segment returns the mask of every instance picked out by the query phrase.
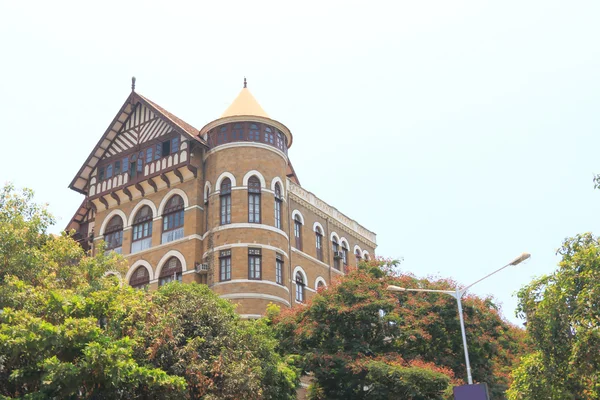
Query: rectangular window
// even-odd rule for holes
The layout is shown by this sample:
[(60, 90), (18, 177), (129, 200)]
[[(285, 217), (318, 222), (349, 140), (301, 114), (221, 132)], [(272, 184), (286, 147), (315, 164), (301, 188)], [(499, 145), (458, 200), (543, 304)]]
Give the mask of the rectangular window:
[(122, 161), (122, 172), (124, 173), (128, 172), (130, 164), (129, 163), (129, 159), (128, 157), (124, 157), (124, 159)]
[(129, 171), (131, 178), (135, 177), (136, 175), (136, 162), (131, 162), (130, 165), (130, 171)]
[(319, 261), (323, 261), (322, 241), (322, 235), (321, 235), (318, 233), (316, 233), (316, 251), (317, 257)]
[(113, 169), (113, 168), (112, 164), (109, 164), (106, 168), (106, 177), (107, 179), (112, 177)]
[(300, 221), (295, 220), (294, 223), (294, 227), (295, 243), (296, 247), (298, 250), (302, 250), (302, 246), (301, 233), (302, 223), (301, 225)]
[(223, 195), (220, 197), (221, 205), (221, 210), (220, 217), (221, 225), (230, 224), (231, 222), (231, 196), (232, 195), (228, 194), (227, 195)]
[(153, 158), (152, 151), (152, 147), (151, 147), (146, 150), (146, 163), (150, 163), (151, 162)]
[(171, 140), (171, 153), (175, 153), (179, 151), (179, 137), (176, 137)]
[(161, 156), (164, 157), (169, 155), (171, 146), (170, 147), (171, 142), (169, 141), (166, 141), (162, 142), (162, 151)]
[(220, 281), (227, 281), (231, 280), (231, 250), (222, 250), (220, 253), (219, 263), (220, 265)]
[(249, 193), (248, 197), (249, 205), (249, 223), (260, 223), (261, 221), (260, 217), (261, 205), (260, 198), (260, 194), (253, 193)]
[(138, 157), (137, 164), (137, 173), (140, 174), (143, 172), (143, 159), (139, 158)]
[(276, 283), (283, 285), (283, 256), (279, 254), (276, 254)]
[(99, 168), (99, 179), (100, 181), (104, 180), (105, 171), (104, 167), (100, 167), (102, 168)]
[(279, 229), (282, 229), (281, 222), (281, 200), (280, 200), (276, 198), (275, 201), (275, 227)]
[(154, 159), (157, 160), (161, 158), (162, 154), (162, 143), (157, 143), (156, 146), (155, 155)]
[(120, 161), (115, 161), (114, 168), (114, 175), (119, 175), (121, 172), (121, 161), (119, 160)]
[(249, 254), (248, 258), (249, 266), (249, 276), (248, 274), (249, 279), (260, 280), (261, 278), (261, 249), (253, 248), (248, 249)]

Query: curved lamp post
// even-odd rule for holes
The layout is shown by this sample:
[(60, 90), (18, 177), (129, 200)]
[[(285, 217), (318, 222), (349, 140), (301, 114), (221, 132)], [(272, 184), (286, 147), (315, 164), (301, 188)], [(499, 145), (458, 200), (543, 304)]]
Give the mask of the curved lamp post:
[(473, 384), (470, 365), (467, 345), (464, 322), (461, 298), (466, 292), (470, 288), (474, 285), (506, 268), (510, 266), (515, 266), (530, 258), (530, 253), (523, 253), (506, 265), (485, 276), (462, 289), (457, 287), (455, 290), (444, 290), (422, 289), (415, 289), (407, 288), (391, 285), (387, 286), (387, 290), (393, 292), (428, 292), (448, 294), (457, 300), (462, 336), (465, 358), (468, 380), (468, 384)]

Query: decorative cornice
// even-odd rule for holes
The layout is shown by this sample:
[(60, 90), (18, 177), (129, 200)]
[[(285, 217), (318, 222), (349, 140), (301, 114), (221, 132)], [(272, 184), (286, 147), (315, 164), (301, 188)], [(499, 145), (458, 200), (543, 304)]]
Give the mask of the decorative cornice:
[(339, 212), (336, 208), (329, 205), (310, 192), (304, 189), (287, 178), (287, 189), (290, 195), (298, 202), (312, 211), (329, 218), (332, 223), (347, 231), (374, 248), (376, 247), (376, 234), (368, 230), (354, 220)]

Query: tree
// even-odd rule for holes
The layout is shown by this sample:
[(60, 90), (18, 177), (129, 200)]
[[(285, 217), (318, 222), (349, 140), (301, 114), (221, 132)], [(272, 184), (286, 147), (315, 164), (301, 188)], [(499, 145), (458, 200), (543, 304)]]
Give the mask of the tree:
[[(307, 306), (279, 312), (272, 310), (269, 317), (273, 319), (282, 350), (300, 355), (299, 365), (315, 376), (311, 398), (343, 399), (352, 398), (387, 399), (391, 398), (432, 399), (448, 397), (449, 383), (460, 384), (465, 372), (462, 343), (455, 300), (451, 297), (427, 293), (421, 294), (409, 293), (397, 295), (386, 290), (387, 284), (446, 290), (455, 287), (455, 283), (448, 280), (417, 279), (412, 275), (395, 273), (396, 262), (379, 261), (361, 264), (337, 282), (320, 291)], [(474, 380), (488, 382), (495, 398), (502, 398), (508, 384), (509, 373), (522, 351), (523, 332), (502, 319), (492, 300), (469, 295), (463, 301)]]
[(565, 240), (557, 253), (562, 256), (558, 269), (553, 273), (534, 280), (519, 291), (518, 315), (527, 319), (527, 331), (531, 340), (534, 352), (523, 359), (522, 363), (514, 373), (514, 381), (509, 392), (509, 399), (600, 399), (600, 303), (600, 241), (589, 232)]
[(101, 247), (95, 256), (87, 255), (69, 235), (55, 236), (47, 234), (46, 230), (53, 219), (44, 207), (33, 204), (31, 191), (16, 192), (11, 186), (6, 186), (0, 195), (0, 391), (1, 398), (62, 399), (152, 399), (218, 399), (293, 399), (297, 377), (296, 373), (276, 351), (273, 331), (263, 322), (245, 322), (237, 316), (231, 303), (218, 297), (204, 285), (171, 283), (153, 292), (134, 289), (106, 273), (125, 273), (127, 266), (122, 257), (113, 253), (105, 255)]

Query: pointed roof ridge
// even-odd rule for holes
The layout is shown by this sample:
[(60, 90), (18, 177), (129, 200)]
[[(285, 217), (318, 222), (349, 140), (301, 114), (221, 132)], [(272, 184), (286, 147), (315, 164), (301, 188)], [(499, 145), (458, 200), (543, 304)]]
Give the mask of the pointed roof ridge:
[(266, 118), (270, 118), (269, 116), (254, 97), (245, 85), (238, 95), (231, 104), (220, 117), (221, 118), (236, 116), (257, 116)]

